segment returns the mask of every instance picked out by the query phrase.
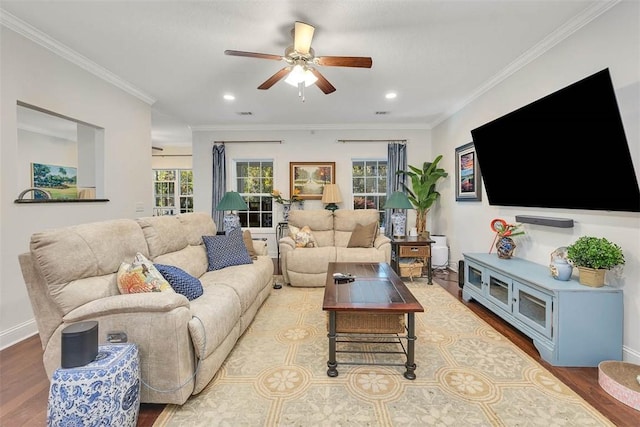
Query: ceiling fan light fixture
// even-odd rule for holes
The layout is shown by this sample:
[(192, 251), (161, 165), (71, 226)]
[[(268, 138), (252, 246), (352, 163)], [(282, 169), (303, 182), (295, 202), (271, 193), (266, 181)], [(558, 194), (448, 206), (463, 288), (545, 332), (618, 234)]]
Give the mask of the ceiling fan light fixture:
[(285, 82), (295, 87), (298, 87), (300, 83), (304, 83), (305, 87), (315, 84), (318, 79), (307, 67), (298, 64), (294, 66), (290, 72), (285, 80)]

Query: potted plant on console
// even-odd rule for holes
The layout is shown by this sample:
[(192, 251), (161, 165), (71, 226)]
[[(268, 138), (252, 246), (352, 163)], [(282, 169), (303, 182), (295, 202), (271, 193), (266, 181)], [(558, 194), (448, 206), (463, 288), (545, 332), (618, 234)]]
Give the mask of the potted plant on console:
[(567, 247), (567, 258), (572, 265), (578, 268), (579, 272), (579, 282), (584, 285), (595, 287), (600, 287), (604, 285), (604, 279), (606, 271), (617, 266), (622, 266), (625, 262), (624, 256), (621, 248), (616, 244), (611, 242), (605, 238), (600, 238), (588, 236), (583, 236)]
[(436, 184), (439, 179), (447, 177), (448, 173), (443, 169), (438, 167), (438, 163), (442, 159), (442, 155), (438, 155), (433, 162), (424, 162), (421, 169), (415, 166), (409, 165), (409, 170), (405, 171), (398, 171), (397, 174), (410, 177), (411, 183), (410, 187), (403, 182), (402, 184), (408, 194), (408, 199), (415, 208), (417, 213), (416, 226), (418, 234), (425, 237), (429, 237), (429, 233), (426, 229), (427, 214), (435, 201), (439, 198), (440, 194), (436, 189)]

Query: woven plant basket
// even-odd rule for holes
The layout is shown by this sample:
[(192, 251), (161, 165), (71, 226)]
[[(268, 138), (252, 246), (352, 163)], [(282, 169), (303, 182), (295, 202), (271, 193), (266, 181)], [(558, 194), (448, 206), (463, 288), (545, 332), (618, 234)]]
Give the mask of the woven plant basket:
[(606, 270), (604, 269), (595, 269), (586, 267), (582, 267), (578, 266), (579, 274), (579, 282), (584, 285), (592, 287), (600, 287), (604, 286), (604, 282)]

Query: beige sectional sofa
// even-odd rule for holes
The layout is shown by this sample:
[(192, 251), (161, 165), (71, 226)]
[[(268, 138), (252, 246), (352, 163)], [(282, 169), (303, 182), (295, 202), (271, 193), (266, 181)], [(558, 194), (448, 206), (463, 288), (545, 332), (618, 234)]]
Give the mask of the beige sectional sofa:
[(325, 285), (327, 270), (329, 262), (383, 262), (390, 263), (391, 257), (391, 242), (389, 238), (378, 233), (372, 241), (370, 247), (348, 247), (354, 231), (358, 225), (365, 226), (373, 222), (377, 223), (374, 229), (378, 230), (378, 212), (374, 210), (337, 210), (333, 212), (324, 210), (294, 210), (290, 212), (288, 224), (290, 231), (308, 227), (315, 242), (309, 247), (299, 247), (291, 234), (279, 240), (280, 265), (285, 283), (300, 287), (320, 287)]
[[(174, 216), (121, 219), (85, 224), (36, 233), (31, 238), (29, 253), (20, 254), (19, 260), (32, 305), (44, 351), (43, 361), (49, 378), (61, 364), (61, 331), (69, 325), (80, 321), (95, 320), (99, 322), (99, 344), (106, 343), (106, 333), (120, 331), (127, 333), (128, 341), (139, 347), (141, 375), (141, 402), (182, 404), (193, 394), (199, 393), (211, 380), (241, 335), (248, 327), (272, 288), (273, 260), (267, 255), (266, 242), (254, 241), (258, 256), (252, 263), (208, 271), (207, 251), (201, 236), (216, 235), (216, 226), (210, 215), (203, 213), (190, 213)], [(176, 292), (163, 292), (120, 294), (117, 284), (117, 273), (122, 261), (131, 262), (138, 251), (154, 263), (173, 265), (200, 279), (204, 290), (202, 295), (192, 300)]]

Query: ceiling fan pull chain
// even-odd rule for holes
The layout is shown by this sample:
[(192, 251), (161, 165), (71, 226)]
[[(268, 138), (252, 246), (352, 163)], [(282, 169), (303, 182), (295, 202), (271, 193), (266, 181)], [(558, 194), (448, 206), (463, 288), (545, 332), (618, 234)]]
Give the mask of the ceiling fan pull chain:
[(305, 97), (304, 93), (305, 83), (304, 81), (300, 81), (299, 83), (298, 81), (298, 96), (301, 98), (302, 102), (305, 102)]

